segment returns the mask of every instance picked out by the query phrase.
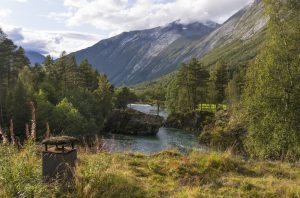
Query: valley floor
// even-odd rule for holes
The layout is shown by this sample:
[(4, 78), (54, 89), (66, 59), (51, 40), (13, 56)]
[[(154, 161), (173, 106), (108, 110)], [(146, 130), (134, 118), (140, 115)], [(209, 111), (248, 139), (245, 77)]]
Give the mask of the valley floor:
[(124, 198), (145, 197), (176, 197), (180, 198), (207, 197), (300, 197), (300, 165), (280, 162), (260, 161), (247, 161), (227, 153), (206, 153), (192, 152), (186, 156), (180, 154), (179, 152), (170, 150), (151, 155), (145, 155), (136, 153), (118, 154), (111, 154), (104, 152), (99, 152), (95, 154), (83, 151), (79, 151), (78, 165), (76, 171), (76, 180), (74, 185), (67, 190), (60, 190), (57, 184), (51, 184), (51, 187), (47, 184), (42, 183), (41, 172), (41, 160), (38, 146), (32, 144), (27, 146), (21, 152), (12, 147), (4, 146), (0, 146), (0, 197), (103, 197), (107, 198), (111, 197), (116, 198), (120, 197)]

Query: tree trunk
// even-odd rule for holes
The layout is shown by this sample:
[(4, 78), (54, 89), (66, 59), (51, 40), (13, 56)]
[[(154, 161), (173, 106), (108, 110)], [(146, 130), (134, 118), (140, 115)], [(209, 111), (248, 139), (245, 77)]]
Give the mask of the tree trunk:
[(3, 87), (1, 80), (0, 82), (0, 125), (3, 125), (4, 124), (3, 111), (3, 102), (2, 101), (3, 95), (2, 91), (3, 93), (3, 89), (2, 85)]

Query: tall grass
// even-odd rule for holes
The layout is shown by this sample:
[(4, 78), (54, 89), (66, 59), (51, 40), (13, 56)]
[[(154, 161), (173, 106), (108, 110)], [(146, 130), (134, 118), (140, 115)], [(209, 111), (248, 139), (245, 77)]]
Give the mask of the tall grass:
[(256, 161), (246, 161), (228, 152), (221, 153), (217, 152), (203, 153), (194, 151), (187, 155), (183, 155), (175, 150), (170, 150), (151, 155), (147, 155), (136, 153), (107, 153), (104, 151), (92, 152), (87, 152), (83, 149), (79, 151), (77, 167), (75, 173), (75, 179), (74, 186), (67, 191), (59, 186), (59, 183), (47, 184), (42, 182), (41, 161), (39, 147), (30, 141), (20, 151), (11, 146), (6, 146), (0, 145), (0, 197), (73, 197), (86, 198), (90, 197), (101, 198), (106, 198), (173, 197), (183, 198), (204, 197), (300, 197), (300, 168), (299, 164), (291, 164), (282, 162)]
[(21, 151), (17, 150), (14, 146), (9, 145), (5, 146), (0, 146), (0, 197), (40, 197), (42, 198), (53, 197), (58, 190), (57, 186), (54, 184), (50, 186), (42, 182), (42, 178), (41, 159), (37, 151), (37, 147), (33, 142), (28, 142)]

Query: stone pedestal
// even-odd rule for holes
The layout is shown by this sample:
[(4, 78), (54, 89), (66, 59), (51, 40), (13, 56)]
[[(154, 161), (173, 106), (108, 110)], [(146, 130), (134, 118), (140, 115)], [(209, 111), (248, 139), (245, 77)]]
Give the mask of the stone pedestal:
[[(80, 141), (76, 138), (68, 136), (59, 136), (57, 137), (51, 137), (44, 140), (41, 142), (45, 145), (45, 149), (42, 154), (42, 169), (43, 177), (45, 182), (60, 181), (63, 185), (73, 181), (74, 176), (77, 157), (77, 151), (74, 146)], [(51, 149), (48, 145), (52, 145)]]
[(55, 148), (51, 148), (46, 151), (43, 151), (42, 156), (42, 170), (44, 181), (49, 182), (56, 180), (71, 181), (73, 181), (75, 168), (77, 157), (77, 150), (75, 149), (64, 148), (64, 150), (59, 150), (58, 152)]

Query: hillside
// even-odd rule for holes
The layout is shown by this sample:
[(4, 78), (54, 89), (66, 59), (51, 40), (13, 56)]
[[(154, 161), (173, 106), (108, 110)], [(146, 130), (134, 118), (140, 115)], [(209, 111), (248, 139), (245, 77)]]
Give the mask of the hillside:
[[(73, 54), (79, 62), (85, 58), (100, 71), (107, 74), (112, 83), (117, 84), (132, 84), (160, 76), (176, 69), (177, 63), (182, 61), (182, 57), (181, 59), (171, 63), (161, 63), (162, 59), (167, 60), (165, 53), (169, 51), (172, 53), (185, 48), (185, 46), (194, 41), (201, 38), (214, 30), (219, 25), (212, 23), (207, 24), (195, 23), (184, 25), (176, 21), (164, 27), (159, 27), (151, 29), (138, 31), (126, 32), (112, 38), (101, 41), (93, 46), (89, 48), (76, 52)], [(165, 68), (160, 67), (159, 64), (165, 64)], [(171, 51), (170, 48), (174, 48)]]
[[(209, 52), (201, 56), (200, 57), (200, 61), (208, 68), (220, 60), (224, 60), (228, 65), (231, 71), (235, 71), (245, 67), (257, 54), (265, 39), (266, 35), (266, 26), (267, 18), (263, 17), (263, 9), (261, 1), (256, 1), (253, 5), (242, 10), (233, 16), (224, 23), (220, 28), (216, 30), (203, 40), (200, 44), (198, 43), (197, 45), (209, 46), (213, 45), (214, 42), (217, 43), (215, 47), (209, 50)], [(159, 86), (165, 87), (169, 82), (174, 74), (174, 72), (172, 72), (159, 78), (147, 81), (137, 84), (133, 86), (136, 91), (144, 90), (145, 88)], [(253, 28), (252, 34), (245, 34), (245, 31), (251, 27)], [(257, 32), (253, 31), (258, 29), (255, 24), (263, 24)], [(228, 31), (234, 22), (236, 28)], [(242, 28), (243, 24), (247, 24), (249, 26)], [(248, 38), (244, 37), (239, 37), (243, 35), (248, 35)], [(244, 31), (244, 33), (239, 34), (236, 32), (241, 32)], [(197, 48), (195, 43), (194, 50)]]
[[(167, 74), (177, 69), (181, 63), (189, 60), (193, 57), (201, 58), (213, 50), (217, 54), (216, 49), (224, 49), (220, 52), (230, 50), (231, 45), (243, 45), (251, 42), (251, 39), (256, 36), (266, 28), (267, 19), (263, 13), (263, 4), (259, 1), (255, 1), (253, 4), (246, 7), (235, 14), (230, 18), (221, 26), (211, 22), (206, 24), (196, 23), (185, 25), (178, 22), (174, 22), (164, 27), (159, 27), (148, 30), (136, 31), (123, 33), (115, 37), (101, 41), (92, 47), (73, 53), (78, 61), (87, 58), (98, 70), (107, 74), (112, 83), (117, 85), (122, 84), (130, 85), (157, 78)], [(256, 48), (251, 49), (255, 54)]]

